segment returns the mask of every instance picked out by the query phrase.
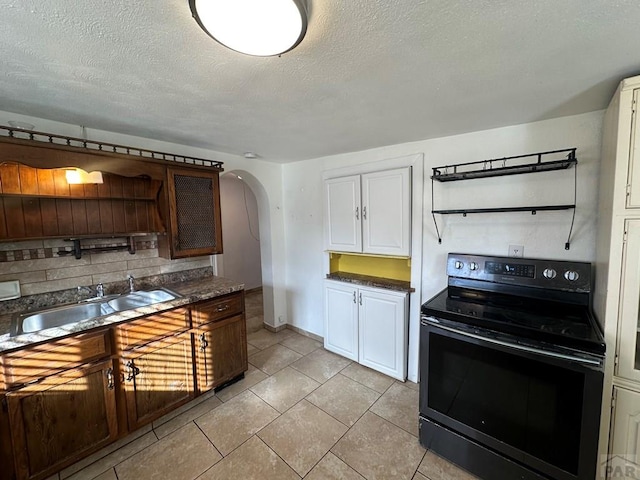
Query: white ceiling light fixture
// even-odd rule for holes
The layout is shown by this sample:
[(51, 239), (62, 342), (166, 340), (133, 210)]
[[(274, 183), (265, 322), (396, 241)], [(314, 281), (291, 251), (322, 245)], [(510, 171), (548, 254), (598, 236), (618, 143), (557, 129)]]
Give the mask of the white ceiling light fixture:
[(300, 43), (305, 35), (307, 27), (307, 12), (305, 0), (189, 0), (190, 8), (195, 19), (203, 30), (222, 45), (241, 53), (256, 56), (270, 56), (279, 55), (292, 49)]

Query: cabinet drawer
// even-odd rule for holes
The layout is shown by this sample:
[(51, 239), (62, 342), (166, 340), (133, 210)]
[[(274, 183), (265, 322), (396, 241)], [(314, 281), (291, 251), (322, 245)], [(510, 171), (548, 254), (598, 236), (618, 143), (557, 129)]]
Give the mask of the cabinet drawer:
[(42, 345), (38, 345), (22, 350), (5, 354), (0, 358), (7, 386), (30, 383), (43, 377), (105, 357), (111, 354), (111, 344), (108, 330), (101, 331), (84, 334), (53, 341)]
[(117, 340), (121, 350), (126, 350), (138, 346), (143, 345), (155, 340), (181, 332), (190, 328), (189, 313), (184, 307), (155, 314), (120, 325), (117, 329)]
[(204, 301), (197, 304), (192, 307), (192, 320), (195, 328), (214, 321), (242, 313), (244, 310), (244, 301), (243, 292), (237, 292), (232, 294), (210, 300)]

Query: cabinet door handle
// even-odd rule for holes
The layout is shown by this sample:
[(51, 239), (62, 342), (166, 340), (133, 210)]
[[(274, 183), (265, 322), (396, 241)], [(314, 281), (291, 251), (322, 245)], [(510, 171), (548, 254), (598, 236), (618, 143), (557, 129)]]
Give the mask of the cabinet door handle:
[(229, 304), (223, 304), (225, 305), (221, 305), (217, 306), (216, 311), (217, 312), (222, 312), (227, 310), (230, 308)]
[(200, 352), (204, 352), (208, 346), (208, 342), (204, 333), (202, 333), (199, 338), (200, 342), (200, 349), (199, 347)]
[(108, 368), (106, 372), (107, 382), (107, 387), (110, 391), (114, 389), (114, 381), (113, 368)]
[(357, 303), (356, 296), (356, 291), (354, 291), (353, 294), (353, 302), (354, 304)]
[(127, 373), (126, 381), (130, 381), (134, 380), (136, 376), (140, 374), (140, 369), (134, 365), (134, 364), (133, 360), (131, 360), (126, 363)]
[(362, 215), (364, 221), (365, 220), (367, 219), (366, 206), (364, 206), (362, 211)]
[(359, 220), (359, 207), (356, 207), (355, 214), (356, 220)]
[(362, 305), (362, 294), (360, 291), (359, 296), (359, 305)]

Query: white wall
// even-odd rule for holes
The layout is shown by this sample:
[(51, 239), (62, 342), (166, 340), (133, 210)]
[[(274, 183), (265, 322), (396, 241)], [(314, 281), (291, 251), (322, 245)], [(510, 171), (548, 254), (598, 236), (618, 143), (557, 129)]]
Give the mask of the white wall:
[[(510, 244), (524, 245), (527, 257), (590, 261), (595, 260), (595, 234), (598, 170), (600, 155), (602, 111), (587, 114), (387, 147), (299, 162), (284, 165), (284, 184), (287, 291), (290, 324), (319, 335), (323, 332), (323, 299), (322, 280), (325, 276), (323, 234), (323, 197), (322, 174), (327, 170), (379, 161), (423, 152), (425, 160), (422, 284), (419, 288), (420, 301), (424, 302), (446, 286), (446, 256), (448, 252), (506, 255)], [(437, 218), (444, 242), (438, 244), (431, 216), (431, 167), (544, 151), (577, 147), (578, 168), (577, 211), (570, 251), (564, 248), (571, 220), (571, 211), (551, 212), (490, 214)], [(562, 203), (573, 203), (573, 169), (564, 171), (473, 180), (436, 185), (436, 208), (511, 206)], [(410, 356), (410, 371), (417, 369), (417, 352)], [(418, 332), (414, 327), (409, 333), (415, 343)]]
[[(224, 169), (247, 173), (247, 181), (259, 201), (260, 227), (264, 239), (261, 243), (264, 300), (265, 306), (265, 322), (273, 326), (287, 322), (287, 315), (285, 285), (285, 266), (282, 185), (282, 165), (264, 162), (253, 159), (246, 159), (239, 155), (233, 155), (200, 148), (100, 130), (86, 129), (87, 139), (156, 150), (164, 152), (210, 159), (224, 162)], [(35, 125), (35, 130), (45, 132), (77, 137), (81, 137), (82, 132), (79, 126), (4, 111), (0, 111), (0, 123), (7, 126), (9, 120), (26, 122)], [(215, 270), (215, 256), (212, 260)]]
[(226, 277), (240, 281), (245, 284), (246, 290), (262, 286), (262, 272), (261, 267), (259, 217), (256, 198), (252, 191), (236, 174), (226, 173), (220, 177), (221, 210), (224, 254), (218, 258), (219, 273)]

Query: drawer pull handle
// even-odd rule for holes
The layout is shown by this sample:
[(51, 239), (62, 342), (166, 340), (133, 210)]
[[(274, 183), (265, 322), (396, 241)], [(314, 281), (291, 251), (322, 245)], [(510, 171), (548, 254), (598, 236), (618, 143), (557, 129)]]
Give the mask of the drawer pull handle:
[(222, 312), (228, 310), (230, 308), (229, 304), (223, 304), (225, 305), (220, 305), (216, 308), (216, 312)]
[(208, 346), (208, 342), (204, 333), (202, 333), (199, 338), (200, 342), (200, 352), (204, 352)]
[(140, 369), (134, 365), (133, 361), (131, 360), (126, 363), (127, 373), (126, 381), (130, 381), (134, 380), (136, 376), (140, 374)]
[(113, 368), (108, 368), (106, 372), (107, 382), (107, 387), (110, 391), (114, 389), (114, 381)]

